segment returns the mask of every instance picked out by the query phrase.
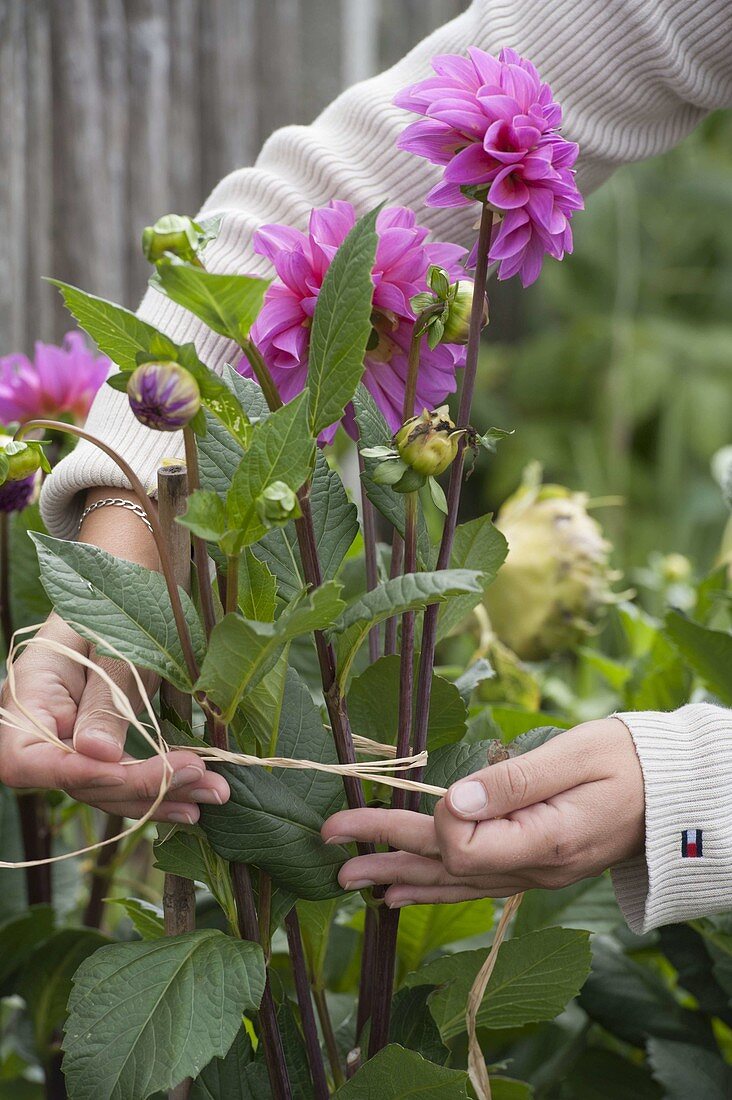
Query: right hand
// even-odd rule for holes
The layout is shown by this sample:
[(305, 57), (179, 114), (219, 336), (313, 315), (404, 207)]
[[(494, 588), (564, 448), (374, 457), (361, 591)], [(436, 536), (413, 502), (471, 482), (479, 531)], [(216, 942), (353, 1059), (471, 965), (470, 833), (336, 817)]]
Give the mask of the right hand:
[[(22, 732), (5, 723), (0, 724), (0, 781), (10, 787), (62, 789), (76, 799), (109, 813), (139, 819), (149, 810), (159, 791), (163, 767), (160, 756), (126, 766), (119, 762), (130, 758), (124, 751), (128, 723), (115, 715), (110, 690), (100, 676), (68, 657), (60, 655), (44, 647), (30, 645), (14, 663), (17, 699), (43, 726), (77, 751), (69, 752), (43, 739), (38, 733)], [(196, 754), (181, 749), (166, 756), (174, 772), (168, 794), (153, 816), (156, 821), (194, 824), (199, 818), (199, 803), (224, 804), (230, 795), (225, 778), (209, 770)], [(80, 654), (93, 658), (92, 646), (53, 613), (38, 634), (62, 643)], [(94, 659), (128, 695), (136, 709), (141, 702), (130, 670), (122, 663), (103, 656)], [(0, 700), (24, 727), (30, 725), (18, 707), (10, 700), (6, 682)], [(141, 673), (147, 691), (154, 691), (155, 679), (148, 673)]]

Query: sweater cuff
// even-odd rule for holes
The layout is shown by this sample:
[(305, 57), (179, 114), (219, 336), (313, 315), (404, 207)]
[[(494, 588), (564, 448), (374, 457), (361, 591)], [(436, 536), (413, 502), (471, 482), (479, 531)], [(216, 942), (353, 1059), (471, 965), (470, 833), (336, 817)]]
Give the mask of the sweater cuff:
[(616, 895), (631, 930), (641, 934), (662, 925), (683, 921), (728, 909), (732, 904), (732, 711), (709, 704), (689, 704), (672, 713), (650, 712), (614, 714), (626, 725), (633, 739), (643, 772), (645, 792), (646, 834), (645, 855), (624, 863), (611, 871)]

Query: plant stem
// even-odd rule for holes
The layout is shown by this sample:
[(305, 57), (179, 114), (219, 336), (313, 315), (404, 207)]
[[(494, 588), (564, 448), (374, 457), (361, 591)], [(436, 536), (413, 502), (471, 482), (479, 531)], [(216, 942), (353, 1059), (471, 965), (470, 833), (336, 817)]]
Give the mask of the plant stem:
[[(492, 210), (483, 202), (480, 222), (474, 290), (472, 303), (468, 342), (457, 421), (458, 427), (468, 427), (476, 379), (480, 345), (480, 335), (482, 327), (488, 266), (488, 257), (493, 219)], [(424, 614), (421, 651), (416, 696), (416, 712), (414, 729), (413, 752), (418, 753), (426, 749), (439, 605), (435, 604), (426, 608)], [(447, 496), (447, 512), (436, 567), (438, 571), (449, 567), (459, 507), (465, 460), (465, 438), (461, 437), (458, 447), (458, 453), (452, 465)], [(420, 798), (419, 792), (410, 792), (407, 801), (407, 808), (414, 810), (419, 808)], [(412, 776), (418, 781), (422, 778), (422, 769), (416, 769)]]
[[(208, 551), (204, 540), (194, 534), (192, 540), (202, 615), (206, 637), (209, 638), (215, 624), (215, 616), (211, 583)], [(188, 478), (188, 492), (192, 493), (200, 489), (200, 479), (197, 448), (195, 435), (190, 427), (185, 427), (183, 431), (186, 467)]]
[[(361, 510), (366, 573), (366, 584), (368, 592), (372, 590), (378, 585), (378, 574), (376, 550), (376, 535), (374, 511), (373, 506), (363, 486), (363, 475), (365, 468), (365, 462), (359, 448), (357, 448), (361, 490)], [(373, 628), (368, 634), (369, 657), (372, 664), (379, 658), (379, 628)]]
[(248, 340), (241, 344), (241, 348), (249, 363), (262, 390), (269, 409), (273, 411), (283, 406), (283, 402), (276, 384), (260, 352), (252, 342)]
[(285, 919), (285, 925), (302, 1026), (313, 1087), (315, 1100), (327, 1100), (329, 1092), (314, 1012), (297, 911), (294, 906)]
[(160, 559), (161, 569), (164, 576), (177, 629), (186, 661), (187, 670), (192, 681), (198, 680), (198, 667), (167, 547), (156, 509), (150, 506), (150, 500), (141, 482), (129, 464), (112, 448), (95, 436), (76, 426), (45, 419), (36, 419), (23, 424), (14, 437), (19, 440), (26, 432), (39, 428), (54, 430), (67, 433), (90, 442), (110, 457), (126, 477), (135, 493), (151, 527)]
[(227, 561), (225, 610), (227, 614), (234, 613), (238, 610), (238, 597), (239, 563), (240, 557), (238, 554), (227, 557)]
[[(390, 571), (390, 580), (402, 574), (403, 565), (404, 542), (398, 532), (394, 531), (392, 542), (392, 549)], [(395, 615), (387, 620), (385, 628), (384, 656), (396, 654), (397, 646), (398, 620)]]
[(10, 652), (12, 642), (13, 628), (10, 597), (10, 560), (9, 517), (6, 512), (0, 512), (0, 623), (6, 654)]
[[(378, 948), (376, 958), (376, 973), (373, 986), (373, 999), (369, 1045), (369, 1058), (373, 1056), (389, 1042), (390, 1016), (394, 982), (399, 911), (382, 906), (378, 914)], [(415, 612), (406, 612), (402, 617), (397, 749), (397, 757), (408, 756), (410, 749), (413, 703)], [(413, 573), (416, 569), (416, 537), (418, 506), (418, 493), (412, 492), (405, 496), (404, 573)], [(395, 788), (392, 801), (393, 808), (403, 809), (406, 803), (405, 792)]]
[[(282, 1041), (277, 1021), (275, 1003), (272, 995), (270, 981), (267, 973), (264, 991), (257, 1016), (261, 1029), (263, 1045), (273, 1100), (293, 1100)], [(247, 866), (240, 863), (232, 863), (231, 868), (234, 893), (237, 905), (239, 924), (239, 932), (242, 938), (259, 943), (259, 928), (251, 880)]]
[(344, 1083), (345, 1079), (341, 1066), (339, 1051), (328, 1008), (325, 992), (322, 987), (316, 985), (313, 989), (313, 995), (332, 1072), (335, 1086), (339, 1087)]
[(88, 900), (82, 922), (84, 926), (96, 929), (101, 928), (104, 909), (104, 897), (110, 888), (110, 879), (113, 872), (113, 862), (117, 853), (118, 843), (108, 843), (111, 839), (119, 834), (123, 828), (123, 817), (116, 815), (112, 815), (107, 818), (103, 839), (105, 846), (100, 849), (94, 867), (91, 872), (91, 880)]

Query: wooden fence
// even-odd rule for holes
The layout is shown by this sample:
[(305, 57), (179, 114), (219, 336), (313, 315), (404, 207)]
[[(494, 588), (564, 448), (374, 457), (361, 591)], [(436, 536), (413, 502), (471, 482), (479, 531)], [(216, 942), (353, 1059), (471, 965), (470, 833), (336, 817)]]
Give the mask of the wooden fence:
[(251, 163), (265, 137), (281, 124), (307, 122), (345, 86), (391, 64), (426, 33), (467, 7), (468, 0), (0, 0), (0, 354), (31, 348), (35, 339), (57, 339), (70, 323), (42, 275), (53, 275), (134, 307), (144, 288), (146, 273), (138, 245), (141, 228), (168, 210), (193, 212), (220, 177), (233, 168)]

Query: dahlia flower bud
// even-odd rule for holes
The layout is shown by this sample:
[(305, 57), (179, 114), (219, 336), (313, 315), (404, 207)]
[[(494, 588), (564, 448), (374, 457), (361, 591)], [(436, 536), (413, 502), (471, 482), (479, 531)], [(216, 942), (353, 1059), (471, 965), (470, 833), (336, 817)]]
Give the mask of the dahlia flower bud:
[(298, 518), (302, 513), (295, 492), (285, 483), (281, 481), (275, 481), (263, 490), (256, 501), (257, 514), (266, 526), (277, 526), (286, 524), (290, 519)]
[(198, 263), (197, 255), (202, 243), (201, 227), (188, 216), (169, 214), (162, 217), (154, 225), (144, 228), (142, 236), (142, 249), (146, 259), (152, 263), (164, 258), (166, 253), (175, 255), (182, 260), (191, 263)]
[(22, 511), (37, 500), (39, 494), (41, 478), (41, 473), (39, 469), (36, 473), (20, 480), (7, 481), (0, 486), (0, 512), (9, 513)]
[(572, 647), (588, 635), (604, 606), (618, 601), (610, 586), (619, 576), (610, 570), (608, 562), (611, 546), (604, 538), (599, 524), (587, 513), (587, 496), (555, 485), (525, 485), (501, 506), (495, 524), (508, 540), (509, 549), (506, 561), (486, 594), (485, 603), (495, 635), (524, 660), (539, 660)]
[(49, 470), (50, 466), (39, 441), (26, 442), (13, 440), (10, 436), (0, 435), (0, 512), (8, 513), (21, 511), (37, 499), (43, 470)]
[(150, 428), (160, 431), (176, 431), (186, 426), (199, 411), (201, 404), (200, 392), (197, 382), (185, 368), (172, 361), (142, 363), (131, 375), (127, 384), (127, 392), (131, 409), (138, 420)]
[(400, 428), (394, 439), (394, 443), (402, 461), (418, 473), (426, 477), (438, 476), (444, 472), (456, 457), (460, 438), (465, 434), (465, 429), (457, 429), (449, 416), (448, 406), (444, 405), (430, 413), (426, 408), (422, 414), (411, 418)]
[[(462, 279), (454, 286), (454, 291), (448, 303), (447, 316), (444, 322), (444, 330), (441, 342), (463, 345), (468, 343), (474, 288), (473, 280)], [(484, 294), (483, 315), (483, 328), (488, 322), (488, 302)]]

